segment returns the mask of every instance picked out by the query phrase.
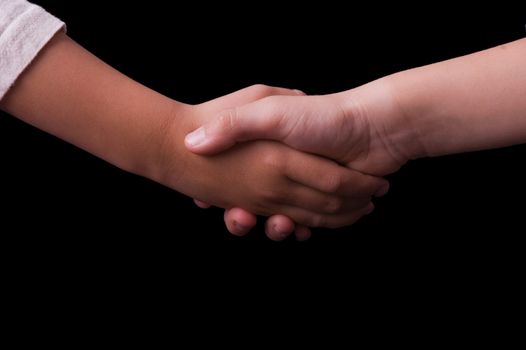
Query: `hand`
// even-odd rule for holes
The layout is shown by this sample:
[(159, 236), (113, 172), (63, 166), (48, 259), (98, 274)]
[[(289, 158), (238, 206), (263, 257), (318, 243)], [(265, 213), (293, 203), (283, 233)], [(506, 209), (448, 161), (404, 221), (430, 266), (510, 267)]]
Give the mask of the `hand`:
[[(395, 97), (386, 81), (377, 81), (362, 87), (342, 93), (324, 96), (282, 96), (268, 97), (247, 105), (230, 109), (219, 114), (213, 122), (204, 126), (187, 136), (186, 143), (188, 148), (197, 153), (208, 154), (220, 151), (231, 146), (237, 142), (253, 139), (274, 139), (285, 143), (300, 150), (318, 154), (335, 159), (351, 168), (375, 175), (385, 175), (395, 171), (411, 158), (412, 149), (396, 141), (409, 138), (418, 146), (418, 137), (412, 135), (410, 124), (405, 123), (404, 113), (397, 105)], [(281, 217), (279, 223), (271, 225), (284, 233), (294, 224)], [(234, 219), (226, 214), (227, 227)]]
[[(270, 96), (246, 105), (226, 110), (217, 115), (214, 121), (201, 127), (188, 135), (185, 140), (187, 148), (198, 154), (215, 154), (233, 146), (237, 142), (259, 139), (277, 140), (299, 150), (331, 158), (348, 167), (372, 175), (383, 176), (396, 171), (410, 159), (410, 153), (398, 144), (395, 137), (412, 133), (401, 129), (404, 118), (403, 113), (397, 105), (385, 82), (377, 81), (362, 87), (341, 93), (322, 96)], [(413, 138), (416, 143), (419, 138)]]
[[(186, 152), (184, 163), (175, 162), (173, 154), (182, 146), (182, 136), (195, 127), (211, 120), (211, 117), (219, 112), (220, 99), (200, 105), (180, 107), (177, 117), (179, 122), (167, 127), (165, 141), (161, 154), (161, 163), (156, 180), (193, 197), (224, 208), (231, 208), (235, 205), (258, 215), (285, 214), (301, 224), (312, 226), (338, 227), (352, 223), (371, 210), (370, 197), (386, 184), (384, 180), (369, 176), (364, 176), (327, 160), (299, 152), (273, 142), (258, 142), (250, 143), (213, 157), (202, 157)], [(173, 163), (178, 163), (178, 173), (186, 171), (190, 176), (180, 175), (176, 178)], [(363, 184), (358, 188), (353, 187), (355, 183)]]
[[(208, 108), (213, 115), (217, 111), (221, 111), (225, 110), (253, 102), (268, 96), (304, 96), (303, 92), (296, 90), (259, 85), (254, 85), (249, 87), (207, 102), (201, 105), (204, 108)], [(294, 232), (297, 240), (302, 241), (307, 240), (311, 235), (310, 229), (301, 225), (296, 225), (287, 217), (280, 214), (269, 216), (266, 222), (265, 231), (268, 237), (273, 240), (278, 241), (282, 240)], [(227, 229), (233, 234), (239, 236), (245, 235), (257, 224), (257, 217), (253, 214), (241, 208), (225, 209), (224, 219)], [(204, 209), (209, 208), (211, 205), (202, 201), (193, 199), (197, 206)]]
[[(210, 109), (212, 113), (217, 110), (221, 111), (241, 105), (247, 104), (268, 96), (287, 95), (291, 96), (304, 95), (303, 91), (290, 89), (260, 85), (255, 85), (236, 91), (232, 93), (201, 104), (202, 107)], [(229, 231), (233, 234), (238, 235), (245, 235), (256, 224), (257, 220), (256, 216), (240, 208), (233, 208), (231, 209), (225, 209), (225, 222)], [(200, 200), (194, 199), (195, 204), (202, 209), (206, 209), (211, 207), (211, 205)], [(270, 221), (274, 220), (274, 217), (279, 215), (270, 216)]]

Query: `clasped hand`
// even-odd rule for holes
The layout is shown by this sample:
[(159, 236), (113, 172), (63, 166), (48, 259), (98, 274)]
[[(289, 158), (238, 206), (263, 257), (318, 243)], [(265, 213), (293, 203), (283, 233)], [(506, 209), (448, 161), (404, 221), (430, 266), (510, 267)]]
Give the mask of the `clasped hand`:
[[(289, 153), (286, 159), (277, 156), (270, 163), (279, 163), (287, 172), (286, 177), (292, 180), (278, 196), (283, 201), (302, 208), (290, 212), (299, 213), (295, 218), (281, 211), (263, 213), (272, 216), (267, 220), (266, 229), (267, 236), (274, 240), (282, 240), (295, 231), (297, 239), (304, 240), (310, 237), (308, 226), (338, 227), (351, 224), (373, 210), (372, 197), (385, 195), (390, 185), (380, 177), (394, 172), (407, 161), (408, 155), (396, 147), (386, 133), (387, 121), (397, 114), (395, 105), (390, 99), (388, 87), (377, 84), (374, 88), (365, 87), (341, 93), (323, 96), (305, 96), (295, 90), (278, 89), (263, 86), (253, 87), (211, 102), (206, 108), (213, 114), (213, 109), (225, 109), (216, 114), (212, 120), (186, 136), (185, 143), (188, 149), (202, 155), (220, 154), (227, 149), (252, 148), (252, 140), (274, 140), (306, 153)], [(255, 225), (257, 219), (249, 207), (234, 207), (225, 210), (225, 223), (231, 234), (244, 235)], [(295, 190), (299, 183), (312, 188), (301, 197)], [(257, 149), (262, 152), (250, 161), (255, 165), (266, 158), (264, 149)], [(198, 196), (195, 201), (199, 207), (207, 207), (208, 203)], [(277, 193), (270, 186), (266, 191)], [(312, 153), (326, 158), (313, 157)]]

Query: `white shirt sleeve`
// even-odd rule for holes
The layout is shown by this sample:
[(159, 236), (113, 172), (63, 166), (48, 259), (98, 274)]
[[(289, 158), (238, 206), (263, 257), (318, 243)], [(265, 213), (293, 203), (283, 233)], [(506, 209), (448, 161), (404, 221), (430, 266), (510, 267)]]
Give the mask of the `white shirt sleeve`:
[(55, 34), (58, 30), (65, 29), (64, 23), (41, 8), (24, 0), (0, 0), (0, 101), (18, 77), (31, 62), (35, 58), (38, 53)]

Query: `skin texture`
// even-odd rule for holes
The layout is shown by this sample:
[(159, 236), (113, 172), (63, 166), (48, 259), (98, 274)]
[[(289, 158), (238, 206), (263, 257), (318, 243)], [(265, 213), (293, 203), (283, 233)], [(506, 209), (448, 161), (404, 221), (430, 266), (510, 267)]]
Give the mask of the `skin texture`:
[(78, 146), (123, 169), (149, 178), (190, 196), (224, 208), (238, 207), (255, 214), (264, 215), (282, 214), (302, 225), (336, 227), (351, 224), (371, 209), (371, 195), (386, 184), (384, 180), (352, 171), (327, 159), (297, 151), (274, 141), (261, 141), (244, 144), (213, 157), (205, 157), (191, 153), (184, 147), (184, 135), (208, 121), (222, 110), (249, 103), (268, 95), (291, 94), (298, 95), (297, 91), (257, 86), (205, 103), (193, 106), (176, 102), (137, 83), (100, 61), (64, 34), (60, 33), (55, 36), (23, 74), (1, 102), (1, 108), (27, 122)]
[[(507, 146), (526, 142), (526, 40), (526, 38), (484, 51), (442, 62), (398, 73), (345, 92), (323, 96), (269, 97), (251, 104), (224, 111), (213, 121), (187, 136), (186, 145), (192, 151), (201, 154), (211, 154), (223, 151), (238, 142), (259, 139), (276, 140), (298, 149), (331, 158), (353, 169), (379, 176), (390, 174), (412, 159)], [(246, 222), (251, 213), (229, 212), (226, 216), (227, 225), (241, 215)], [(292, 222), (280, 217), (281, 230), (291, 232)]]

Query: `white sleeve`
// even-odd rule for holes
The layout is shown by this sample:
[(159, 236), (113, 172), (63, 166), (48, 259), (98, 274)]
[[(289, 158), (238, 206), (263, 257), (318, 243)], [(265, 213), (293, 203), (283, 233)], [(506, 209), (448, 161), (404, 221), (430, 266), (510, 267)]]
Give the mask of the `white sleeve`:
[(17, 78), (31, 62), (39, 52), (54, 35), (58, 31), (65, 28), (64, 23), (41, 8), (24, 0), (0, 0), (0, 101)]

